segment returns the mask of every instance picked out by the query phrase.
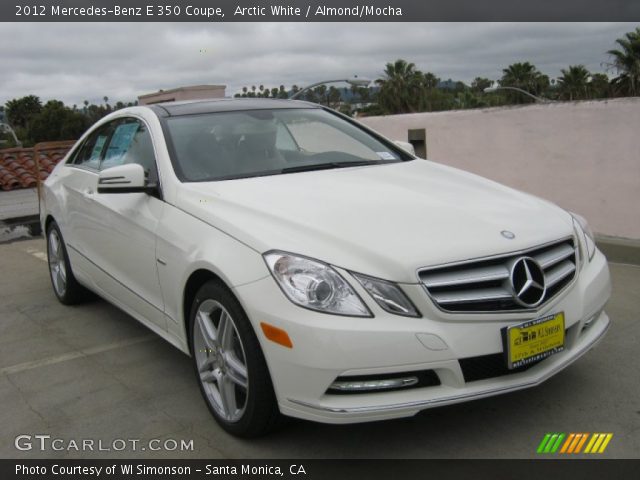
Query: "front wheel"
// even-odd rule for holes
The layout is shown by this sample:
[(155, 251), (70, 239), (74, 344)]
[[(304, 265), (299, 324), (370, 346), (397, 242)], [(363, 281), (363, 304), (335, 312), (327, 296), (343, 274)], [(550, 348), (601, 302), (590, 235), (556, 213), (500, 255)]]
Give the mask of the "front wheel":
[(245, 313), (233, 294), (218, 282), (209, 281), (199, 289), (192, 305), (190, 319), (190, 343), (196, 376), (203, 396), (209, 409), (218, 423), (228, 432), (241, 437), (256, 437), (269, 432), (282, 422), (267, 366), (257, 338)]

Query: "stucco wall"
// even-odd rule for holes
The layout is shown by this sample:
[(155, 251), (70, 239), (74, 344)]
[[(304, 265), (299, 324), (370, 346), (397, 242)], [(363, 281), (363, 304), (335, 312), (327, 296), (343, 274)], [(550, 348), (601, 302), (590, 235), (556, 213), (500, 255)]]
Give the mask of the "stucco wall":
[(581, 214), (587, 218), (595, 232), (615, 236), (640, 239), (640, 97), (605, 101), (541, 104), (520, 107), (498, 108), (427, 113), (362, 118), (361, 121), (391, 139), (407, 141), (407, 129), (426, 128), (427, 144), (427, 155), (429, 159), (467, 170), (550, 200), (565, 208)]

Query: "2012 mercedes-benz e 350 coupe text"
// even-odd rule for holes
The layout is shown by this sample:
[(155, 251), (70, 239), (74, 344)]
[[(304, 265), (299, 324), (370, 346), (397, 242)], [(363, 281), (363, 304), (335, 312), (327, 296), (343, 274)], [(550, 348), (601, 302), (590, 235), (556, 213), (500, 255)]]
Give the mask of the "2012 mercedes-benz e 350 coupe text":
[(339, 113), (314, 104), (288, 100), (226, 99), (133, 107), (114, 112), (89, 129), (45, 182), (41, 202), (41, 223), (46, 233), (50, 274), (55, 295), (65, 304), (77, 303), (89, 289), (119, 307), (190, 356), (203, 397), (219, 425), (233, 434), (252, 437), (269, 431), (285, 416), (331, 423), (360, 422), (411, 416), (420, 410), (536, 386), (580, 357), (604, 337), (610, 321), (603, 309), (611, 293), (608, 267), (584, 219), (539, 199), (465, 172), (415, 157), (400, 146)]

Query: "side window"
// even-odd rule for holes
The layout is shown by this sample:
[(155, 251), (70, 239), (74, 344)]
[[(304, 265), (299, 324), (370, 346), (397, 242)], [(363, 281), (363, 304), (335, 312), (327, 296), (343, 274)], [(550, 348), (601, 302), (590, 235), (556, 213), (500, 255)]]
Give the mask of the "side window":
[(106, 152), (100, 166), (101, 170), (114, 166), (132, 163), (136, 163), (142, 165), (149, 178), (153, 180), (157, 177), (154, 151), (151, 136), (145, 124), (137, 119), (124, 119), (115, 123), (113, 132), (106, 148)]
[(99, 128), (88, 137), (80, 148), (75, 156), (70, 163), (81, 166), (94, 169), (98, 169), (103, 152), (112, 128), (110, 123)]

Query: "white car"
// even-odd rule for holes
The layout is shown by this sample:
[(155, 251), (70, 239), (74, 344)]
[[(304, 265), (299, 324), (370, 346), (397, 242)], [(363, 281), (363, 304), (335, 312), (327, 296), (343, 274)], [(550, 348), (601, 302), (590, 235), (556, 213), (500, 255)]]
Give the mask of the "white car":
[(221, 426), (235, 435), (254, 436), (270, 431), (285, 416), (330, 423), (360, 422), (411, 416), (423, 409), (485, 397), (538, 385), (573, 362), (602, 339), (610, 324), (604, 308), (611, 291), (608, 267), (584, 219), (547, 202), (471, 174), (419, 158), (348, 117), (314, 104), (287, 100), (227, 99), (124, 108), (102, 119), (83, 136), (45, 182), (41, 202), (41, 222), (47, 238), (50, 273), (55, 294), (65, 305), (80, 301), (89, 289), (116, 305), (193, 358), (194, 369), (208, 407)]

